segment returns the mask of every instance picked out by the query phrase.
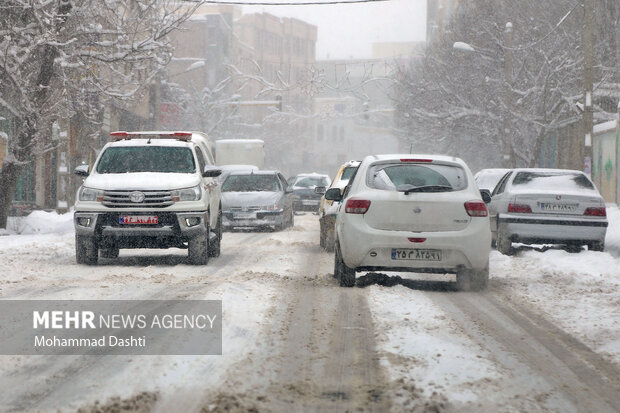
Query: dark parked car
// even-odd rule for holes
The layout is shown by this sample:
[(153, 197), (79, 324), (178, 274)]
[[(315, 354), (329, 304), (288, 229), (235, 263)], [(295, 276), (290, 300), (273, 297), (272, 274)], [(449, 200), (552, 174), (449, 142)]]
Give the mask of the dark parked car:
[(289, 188), (283, 175), (277, 171), (232, 171), (221, 186), (222, 196), (223, 229), (231, 229), (237, 227), (272, 227), (276, 229), (283, 229), (294, 224), (294, 218), (292, 202), (292, 192)]

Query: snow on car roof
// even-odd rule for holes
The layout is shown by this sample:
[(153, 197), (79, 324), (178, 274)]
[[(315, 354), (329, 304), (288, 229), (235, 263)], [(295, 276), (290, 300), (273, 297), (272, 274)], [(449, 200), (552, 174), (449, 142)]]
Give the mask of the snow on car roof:
[(245, 169), (247, 170), (234, 170), (229, 174), (232, 175), (273, 175), (278, 173), (278, 171), (272, 170), (251, 170)]
[[(137, 146), (145, 146), (149, 145), (156, 146), (179, 146), (186, 147), (192, 143), (180, 140), (172, 139), (145, 138), (135, 138), (128, 140), (120, 140), (108, 143), (106, 146), (115, 146), (113, 147), (124, 146), (128, 147)], [(146, 143), (150, 141), (150, 144)]]
[(428, 154), (383, 154), (381, 155), (371, 155), (367, 156), (364, 160), (370, 162), (395, 160), (404, 159), (431, 159), (435, 161), (451, 163), (457, 163), (465, 166), (465, 162), (461, 159), (453, 156), (444, 155)]

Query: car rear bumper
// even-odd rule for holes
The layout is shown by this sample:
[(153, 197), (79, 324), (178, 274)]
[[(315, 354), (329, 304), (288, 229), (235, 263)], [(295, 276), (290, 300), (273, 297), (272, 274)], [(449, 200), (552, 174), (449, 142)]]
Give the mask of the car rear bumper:
[(258, 212), (256, 218), (248, 218), (238, 219), (234, 218), (234, 214), (232, 212), (224, 211), (222, 215), (222, 224), (224, 228), (229, 229), (237, 227), (256, 227), (277, 226), (281, 226), (284, 221), (284, 211), (264, 212)]
[(500, 232), (514, 242), (529, 243), (548, 243), (563, 242), (576, 243), (599, 242), (604, 240), (608, 224), (607, 219), (585, 218), (580, 216), (572, 217), (553, 218), (538, 215), (525, 217), (522, 216), (506, 214), (498, 217), (498, 225)]
[[(338, 227), (338, 237), (340, 241), (343, 258), (347, 266), (363, 271), (368, 270), (438, 272), (454, 273), (460, 268), (464, 268), (480, 270), (487, 267), (491, 245), (491, 236), (488, 219), (474, 218), (465, 229), (457, 231), (424, 232), (418, 233), (406, 231), (397, 231), (377, 230), (366, 225), (362, 217), (354, 217), (347, 223), (346, 230), (343, 234), (342, 228)], [(441, 251), (441, 261), (417, 260), (401, 260), (393, 259), (392, 255), (393, 249), (425, 249)], [(410, 242), (407, 238), (425, 238), (424, 242)]]

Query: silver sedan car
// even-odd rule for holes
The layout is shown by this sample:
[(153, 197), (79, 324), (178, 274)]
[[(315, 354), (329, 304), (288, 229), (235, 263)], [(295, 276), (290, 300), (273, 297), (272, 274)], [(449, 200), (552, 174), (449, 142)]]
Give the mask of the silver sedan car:
[(497, 250), (505, 255), (510, 253), (513, 242), (528, 244), (561, 244), (571, 246), (587, 245), (589, 250), (602, 251), (608, 224), (604, 200), (590, 179), (582, 171), (553, 169), (529, 169), (515, 169), (506, 174), (493, 190), (491, 202), (488, 206), (492, 233)]

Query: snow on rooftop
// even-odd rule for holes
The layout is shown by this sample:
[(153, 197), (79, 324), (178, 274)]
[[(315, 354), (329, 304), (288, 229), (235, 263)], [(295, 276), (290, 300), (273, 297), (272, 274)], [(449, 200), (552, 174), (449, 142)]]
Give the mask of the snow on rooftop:
[(618, 126), (618, 121), (616, 120), (612, 120), (606, 122), (595, 125), (594, 124), (593, 130), (594, 134), (599, 134), (607, 132), (616, 129)]

